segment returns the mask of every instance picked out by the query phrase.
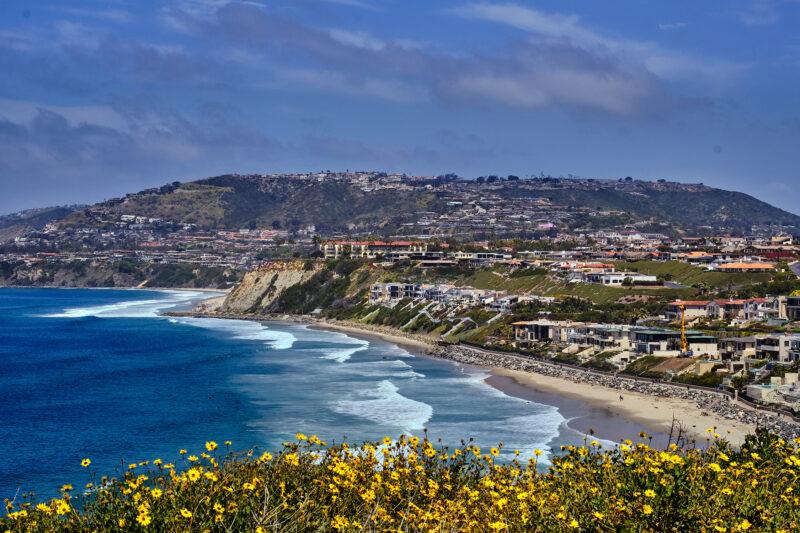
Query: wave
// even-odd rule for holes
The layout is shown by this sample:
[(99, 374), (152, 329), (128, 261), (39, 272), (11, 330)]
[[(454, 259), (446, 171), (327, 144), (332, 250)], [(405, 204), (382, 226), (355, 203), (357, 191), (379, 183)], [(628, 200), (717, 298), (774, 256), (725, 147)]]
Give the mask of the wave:
[(161, 311), (201, 298), (206, 295), (201, 292), (177, 291), (158, 291), (167, 295), (167, 298), (134, 300), (118, 302), (112, 304), (66, 309), (59, 313), (49, 314), (40, 316), (51, 318), (76, 318), (89, 317), (124, 318), (157, 317)]
[(274, 350), (287, 350), (292, 348), (297, 338), (291, 333), (284, 331), (274, 330), (259, 322), (229, 319), (187, 317), (178, 319), (178, 323), (199, 327), (224, 331), (231, 334), (234, 339), (262, 341)]
[(368, 420), (375, 423), (399, 428), (405, 432), (422, 429), (433, 415), (433, 408), (428, 404), (410, 399), (400, 394), (397, 387), (390, 380), (383, 380), (374, 389), (361, 392), (356, 394), (366, 399), (352, 400), (339, 400), (330, 403), (330, 408), (337, 413), (349, 415)]
[(345, 348), (329, 350), (326, 349), (326, 354), (321, 357), (324, 359), (331, 359), (336, 361), (342, 363), (350, 359), (353, 354), (366, 350), (369, 346), (369, 341), (362, 341), (362, 344)]
[(396, 360), (383, 360), (359, 363), (349, 363), (341, 369), (342, 371), (365, 377), (384, 377), (407, 378), (425, 378), (424, 374), (414, 371), (413, 367), (403, 361), (394, 359)]

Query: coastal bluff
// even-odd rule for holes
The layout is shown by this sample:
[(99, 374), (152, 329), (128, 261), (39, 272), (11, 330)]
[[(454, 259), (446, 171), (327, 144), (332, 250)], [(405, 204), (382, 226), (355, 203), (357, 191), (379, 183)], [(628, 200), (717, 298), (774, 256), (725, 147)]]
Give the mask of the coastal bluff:
[(299, 260), (293, 261), (280, 261), (265, 263), (246, 273), (240, 284), (231, 292), (222, 304), (216, 311), (222, 313), (267, 314), (272, 303), (288, 288), (308, 280), (321, 268), (318, 264)]

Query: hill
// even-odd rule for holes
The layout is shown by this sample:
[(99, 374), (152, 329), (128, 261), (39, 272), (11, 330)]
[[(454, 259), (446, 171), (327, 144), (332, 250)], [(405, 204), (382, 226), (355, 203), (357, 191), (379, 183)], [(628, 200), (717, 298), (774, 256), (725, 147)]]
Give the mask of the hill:
[(404, 225), (432, 226), (443, 214), (463, 223), (469, 208), (485, 214), (471, 227), (500, 228), (513, 232), (521, 227), (518, 220), (551, 220), (568, 229), (620, 227), (634, 222), (663, 224), (663, 231), (709, 231), (749, 233), (754, 227), (771, 226), (794, 233), (800, 233), (800, 217), (772, 206), (744, 193), (716, 189), (700, 184), (684, 184), (662, 181), (544, 178), (504, 180), (496, 178), (490, 182), (437, 178), (429, 180), (403, 177), (386, 185), (385, 174), (373, 173), (369, 177), (325, 178), (279, 175), (225, 175), (184, 183), (175, 183), (114, 199), (71, 214), (62, 221), (62, 225), (71, 226), (109, 224), (126, 214), (194, 224), (203, 229), (231, 229), (251, 227), (295, 230), (313, 225), (317, 233), (354, 232), (393, 233)]
[(77, 209), (82, 208), (86, 206), (57, 206), (51, 207), (31, 209), (0, 216), (0, 244), (8, 241), (32, 231), (38, 231), (44, 228), (45, 225), (61, 219), (65, 217)]

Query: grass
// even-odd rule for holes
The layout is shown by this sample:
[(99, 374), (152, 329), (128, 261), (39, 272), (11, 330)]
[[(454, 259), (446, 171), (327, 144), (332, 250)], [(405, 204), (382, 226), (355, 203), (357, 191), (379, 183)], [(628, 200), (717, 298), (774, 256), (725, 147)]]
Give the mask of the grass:
[(0, 519), (0, 530), (94, 532), (101, 531), (294, 532), (317, 531), (510, 531), (514, 532), (621, 531), (705, 531), (709, 532), (796, 531), (800, 528), (800, 499), (794, 494), (800, 457), (796, 442), (788, 443), (763, 430), (747, 437), (741, 449), (735, 450), (709, 427), (709, 444), (702, 450), (672, 446), (665, 450), (651, 448), (644, 433), (638, 445), (628, 440), (608, 451), (595, 441), (563, 448), (549, 466), (542, 463), (542, 451), (536, 450), (529, 461), (501, 445), (485, 451), (464, 441), (454, 449), (411, 436), (355, 445), (329, 446), (314, 436), (297, 435), (298, 442), (288, 443), (277, 453), (218, 451), (212, 441), (201, 455), (183, 457), (182, 466), (164, 464), (158, 460), (132, 465), (117, 478), (98, 477), (87, 458), (83, 463), (93, 492), (87, 494), (64, 485), (61, 498), (41, 502), (28, 495), (19, 502), (7, 502), (7, 515)]
[(621, 262), (615, 263), (617, 270), (634, 270), (647, 275), (672, 275), (671, 281), (690, 286), (703, 283), (707, 288), (720, 289), (736, 286), (755, 284), (768, 282), (773, 278), (773, 274), (767, 273), (734, 273), (710, 272), (701, 267), (678, 261), (659, 262), (655, 261), (640, 261), (636, 262)]

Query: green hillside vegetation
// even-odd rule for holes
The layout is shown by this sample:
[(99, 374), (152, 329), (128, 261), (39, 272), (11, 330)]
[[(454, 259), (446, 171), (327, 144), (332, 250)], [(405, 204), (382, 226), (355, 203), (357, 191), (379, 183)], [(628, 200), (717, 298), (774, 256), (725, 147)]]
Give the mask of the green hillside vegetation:
[[(446, 205), (432, 193), (383, 190), (366, 193), (354, 186), (335, 182), (311, 182), (287, 179), (268, 181), (253, 180), (235, 176), (220, 176), (182, 184), (163, 192), (147, 192), (129, 196), (124, 202), (107, 202), (91, 208), (105, 210), (111, 215), (134, 214), (183, 223), (193, 223), (202, 228), (214, 228), (269, 227), (295, 230), (313, 224), (319, 232), (344, 231), (359, 227), (380, 227), (395, 228), (405, 220), (405, 215), (419, 211), (442, 210)], [(84, 211), (65, 218), (63, 225), (91, 224)]]
[(69, 206), (56, 206), (43, 208), (31, 209), (6, 215), (0, 216), (0, 244), (25, 234), (31, 231), (38, 231), (44, 228), (44, 226), (52, 222), (62, 219), (74, 211), (77, 207)]
[(659, 262), (655, 261), (639, 261), (637, 262), (619, 262), (615, 263), (617, 270), (635, 271), (643, 274), (661, 276), (671, 281), (690, 286), (701, 284), (710, 289), (721, 289), (769, 282), (776, 275), (772, 273), (728, 273), (707, 271), (702, 267), (678, 261)]
[(143, 263), (122, 260), (115, 262), (98, 261), (94, 262), (81, 261), (44, 263), (29, 265), (23, 263), (0, 262), (0, 286), (69, 287), (131, 287), (166, 288), (226, 288), (242, 280), (243, 271), (226, 267), (189, 264), (165, 264)]
[[(253, 176), (224, 175), (181, 184), (175, 183), (93, 206), (89, 211), (102, 212), (112, 217), (127, 213), (198, 225), (203, 228), (279, 227), (285, 229), (297, 229), (313, 224), (319, 233), (358, 230), (386, 234), (398, 229), (419, 211), (449, 212), (445, 198), (449, 193), (418, 188), (413, 190), (381, 189), (367, 192), (345, 182), (300, 180), (288, 178), (264, 178)], [(628, 213), (590, 217), (585, 213), (577, 213), (573, 225), (591, 228), (652, 219), (670, 224), (669, 228), (695, 229), (703, 225), (722, 230), (746, 232), (755, 224), (786, 224), (800, 228), (800, 217), (773, 207), (748, 195), (696, 185), (667, 184), (638, 181), (592, 187), (566, 181), (554, 189), (552, 182), (538, 180), (496, 182), (490, 189), (492, 193), (507, 198), (546, 197), (555, 205), (596, 210), (624, 211)], [(80, 210), (63, 219), (64, 226), (99, 224), (99, 220)], [(462, 182), (452, 186), (468, 190), (478, 198), (482, 194), (481, 185), (471, 182)]]

